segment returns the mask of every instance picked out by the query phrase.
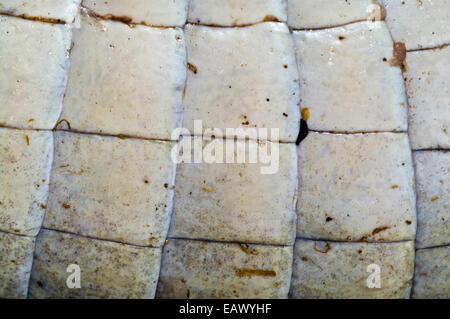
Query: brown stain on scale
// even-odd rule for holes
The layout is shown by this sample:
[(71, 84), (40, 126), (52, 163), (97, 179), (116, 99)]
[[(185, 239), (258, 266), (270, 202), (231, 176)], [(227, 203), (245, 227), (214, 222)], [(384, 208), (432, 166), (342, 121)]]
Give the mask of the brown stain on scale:
[(131, 17), (127, 16), (117, 16), (110, 14), (106, 14), (108, 15), (98, 16), (99, 17), (105, 20), (110, 20), (124, 23), (129, 25), (132, 24), (133, 19)]
[(68, 170), (66, 172), (73, 175), (81, 175), (86, 172), (85, 171), (84, 169), (80, 169), (80, 171), (76, 171)]
[(266, 15), (263, 20), (263, 22), (280, 22), (278, 18), (272, 15)]
[[(372, 0), (372, 4), (377, 7), (376, 9), (372, 11), (372, 18), (371, 21), (373, 22), (377, 20), (377, 18), (381, 21), (385, 20), (386, 16), (387, 16), (387, 12), (384, 6), (378, 3), (380, 1), (374, 0)], [(380, 11), (376, 12), (377, 8)], [(378, 18), (376, 15), (378, 12)], [(373, 15), (374, 13), (375, 15), (374, 17)]]
[(406, 56), (407, 53), (405, 44), (402, 42), (395, 42), (393, 48), (393, 57), (389, 61), (390, 66), (397, 66), (402, 68), (402, 70), (405, 68), (404, 63)]
[(301, 113), (301, 118), (305, 121), (307, 121), (309, 119), (310, 115), (310, 113), (309, 108), (302, 108)]
[(361, 237), (360, 241), (365, 241), (370, 237), (387, 230), (391, 228), (390, 226), (382, 226), (380, 227), (374, 228), (372, 232)]
[(314, 244), (314, 250), (321, 253), (327, 253), (329, 251), (330, 247), (329, 243), (328, 242), (324, 242), (324, 250), (320, 250), (317, 246), (317, 241), (315, 241)]
[(402, 42), (397, 42), (395, 43), (394, 44), (394, 56), (398, 63), (403, 63), (406, 57), (406, 47), (404, 43)]
[(247, 117), (247, 115), (243, 114), (242, 113), (239, 117), (240, 120), (242, 120), (241, 125), (248, 126), (250, 123)]
[(188, 70), (195, 74), (199, 73), (198, 72), (197, 67), (193, 64), (189, 62), (187, 62), (187, 66)]
[(385, 20), (387, 15), (387, 11), (384, 6), (380, 5), (379, 4), (380, 8), (380, 18), (381, 20)]
[[(78, 175), (78, 176), (84, 174), (86, 171), (83, 169), (78, 170), (80, 171), (75, 171), (68, 169), (58, 172), (61, 174), (65, 174)], [(65, 166), (60, 166), (60, 168), (63, 167), (69, 167), (69, 165)]]
[(68, 50), (67, 51), (67, 57), (71, 57), (70, 56), (75, 44), (74, 41), (72, 41), (70, 46)]
[(37, 16), (30, 16), (26, 14), (15, 15), (13, 10), (8, 12), (2, 12), (2, 15), (14, 17), (32, 21), (47, 23), (55, 25), (56, 24), (65, 24), (65, 21), (64, 21), (60, 19), (52, 18)]
[[(93, 10), (83, 7), (84, 14), (86, 14), (91, 17), (94, 18), (104, 20), (109, 20), (119, 22), (126, 24), (131, 28), (135, 28), (137, 23), (133, 21), (132, 17), (126, 16), (118, 16), (111, 14), (101, 15), (94, 12)], [(141, 22), (141, 24), (146, 24)]]
[(389, 226), (384, 226), (382, 227), (375, 228), (372, 232), (372, 235), (375, 235), (390, 228)]
[(257, 255), (260, 253), (254, 248), (249, 248), (251, 247), (247, 244), (239, 244), (240, 249), (246, 253), (247, 254), (253, 255)]
[(69, 121), (65, 119), (62, 119), (58, 121), (55, 126), (54, 129), (57, 129), (61, 123), (66, 123), (67, 126), (69, 130), (71, 130), (71, 126)]
[(235, 269), (235, 271), (236, 275), (241, 276), (255, 276), (270, 277), (274, 277), (276, 276), (276, 272), (274, 270), (254, 269), (247, 268), (243, 268), (241, 269)]

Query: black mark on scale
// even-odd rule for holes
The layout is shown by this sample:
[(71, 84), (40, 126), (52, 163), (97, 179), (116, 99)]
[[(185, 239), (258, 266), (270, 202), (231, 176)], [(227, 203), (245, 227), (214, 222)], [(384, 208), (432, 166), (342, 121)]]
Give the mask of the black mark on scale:
[(296, 145), (299, 145), (307, 136), (309, 131), (307, 123), (304, 119), (301, 119), (300, 122), (300, 130), (296, 141)]

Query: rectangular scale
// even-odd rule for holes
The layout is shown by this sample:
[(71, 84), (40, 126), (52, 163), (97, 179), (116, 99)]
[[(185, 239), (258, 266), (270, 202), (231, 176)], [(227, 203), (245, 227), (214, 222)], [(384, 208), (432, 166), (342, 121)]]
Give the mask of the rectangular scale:
[(450, 246), (445, 246), (443, 247), (425, 249), (420, 249), (416, 251), (416, 259), (415, 274), (412, 298), (415, 299), (450, 299), (450, 268), (449, 264), (450, 260)]
[(225, 243), (170, 239), (164, 248), (161, 270), (156, 298), (173, 298), (180, 299), (191, 298), (195, 299), (210, 298), (262, 298), (266, 299), (273, 298), (287, 298), (288, 294), (292, 267), (292, 247), (283, 247)]
[(416, 231), (416, 208), (414, 188), (414, 175), (411, 152), (409, 146), (407, 134), (401, 133), (353, 134), (346, 135), (314, 133), (310, 132), (307, 138), (300, 144), (298, 165), (299, 173), (299, 195), (297, 205), (297, 236), (302, 238), (319, 239), (367, 241), (387, 241), (414, 240)]
[(427, 149), (450, 148), (450, 80), (448, 75), (450, 74), (450, 46), (441, 49), (412, 52), (408, 52), (406, 59), (406, 69), (405, 76), (409, 107), (409, 132), (411, 143), (413, 149)]
[(225, 132), (225, 128), (274, 128), (279, 130), (279, 138), (269, 139), (273, 141), (295, 142), (299, 128), (299, 84), (292, 39), (287, 26), (282, 23), (267, 22), (240, 28), (230, 28), (187, 25), (185, 29), (187, 41), (188, 71), (184, 107), (184, 117), (183, 126), (193, 134), (195, 120), (201, 120), (204, 128), (219, 128), (223, 132), (215, 136), (243, 137), (239, 134), (231, 135)]
[(395, 65), (393, 43), (388, 30), (384, 22), (361, 22), (336, 28), (308, 31), (294, 31), (294, 36), (300, 80), (301, 107), (309, 109), (310, 116), (308, 122), (309, 128), (313, 130), (337, 132), (367, 132), (390, 131), (407, 131), (407, 102), (401, 69)]
[(161, 246), (166, 237), (172, 205), (173, 183), (175, 172), (175, 165), (171, 160), (170, 153), (174, 143), (110, 137), (64, 132), (55, 132), (55, 153), (51, 176), (49, 203), (44, 225), (48, 228), (102, 239), (145, 246)]
[[(250, 163), (250, 155), (254, 151), (246, 150), (245, 155), (247, 159), (245, 163), (237, 163), (238, 149), (246, 144), (239, 142), (231, 143), (236, 157), (234, 163), (178, 163), (175, 187), (174, 206), (169, 233), (170, 237), (197, 239), (205, 239), (217, 241), (232, 241), (252, 243), (289, 245), (293, 243), (295, 235), (295, 209), (297, 181), (295, 144), (274, 144), (267, 142), (260, 142), (254, 149), (260, 154), (266, 151), (266, 146), (269, 153), (275, 155), (272, 164), (262, 164), (260, 156), (255, 163)], [(262, 169), (271, 167), (271, 174), (262, 174)], [(215, 142), (222, 143), (223, 139), (216, 139)]]
[(297, 240), (294, 249), (294, 259), (292, 283), (290, 298), (327, 299), (388, 298), (409, 298), (414, 270), (414, 242), (386, 243), (353, 243)]
[(385, 7), (387, 13), (386, 17), (386, 21), (396, 42), (404, 42), (408, 50), (434, 47), (449, 43), (450, 41), (450, 2), (445, 0), (380, 0), (381, 4)]
[[(85, 238), (73, 235), (46, 230), (42, 230), (36, 242), (36, 249), (30, 283), (29, 297), (33, 299), (46, 299), (50, 298), (65, 299), (139, 299), (145, 299), (154, 298), (160, 266), (161, 248), (138, 247), (115, 243)], [(76, 284), (76, 276), (78, 269), (80, 274), (80, 288), (70, 288), (66, 283)]]
[(65, 25), (45, 23), (0, 15), (0, 125), (23, 128), (46, 129), (53, 129), (60, 115), (62, 102), (66, 83), (69, 64), (69, 54), (71, 43), (71, 28)]
[(35, 239), (31, 237), (19, 236), (0, 232), (0, 298), (14, 299), (27, 297), (28, 286), (32, 264), (35, 244)]
[(417, 212), (418, 226), (416, 238), (416, 242), (417, 247), (421, 248), (444, 245), (450, 244), (450, 151), (421, 151), (414, 153), (417, 196)]
[(0, 231), (31, 236), (36, 236), (41, 226), (45, 212), (48, 198), (50, 173), (53, 156), (53, 132), (44, 131), (16, 130), (0, 128)]
[(68, 121), (60, 125), (70, 125), (69, 128), (76, 131), (154, 138), (169, 140), (174, 129), (180, 125), (182, 108), (181, 103), (186, 74), (186, 62), (183, 30), (176, 28), (152, 28), (140, 25), (132, 27), (120, 22), (92, 18), (82, 15), (81, 20), (81, 28), (74, 29), (73, 46), (71, 53), (71, 65), (61, 118)]

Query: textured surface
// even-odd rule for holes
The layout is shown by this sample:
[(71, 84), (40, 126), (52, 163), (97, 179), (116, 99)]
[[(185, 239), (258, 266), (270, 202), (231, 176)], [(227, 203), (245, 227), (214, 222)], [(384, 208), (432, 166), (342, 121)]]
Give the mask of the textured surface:
[(209, 25), (233, 26), (250, 24), (265, 21), (286, 21), (286, 3), (282, 0), (191, 0), (189, 9), (188, 22)]
[(54, 20), (59, 20), (68, 23), (72, 23), (78, 11), (81, 0), (25, 0), (27, 1), (19, 0), (0, 0), (0, 13), (4, 13), (14, 15), (21, 16)]
[(3, 233), (0, 233), (0, 298), (25, 298), (27, 295), (28, 285), (32, 264), (35, 239), (27, 237)]
[[(154, 298), (160, 265), (160, 258), (161, 252), (160, 248), (140, 248), (127, 245), (96, 240), (50, 231), (42, 230), (36, 242), (36, 250), (31, 277), (29, 296), (33, 298)], [(81, 289), (68, 288), (66, 283), (71, 272), (66, 271), (67, 267), (72, 264), (79, 265), (81, 272)]]
[(105, 17), (116, 17), (134, 23), (140, 23), (148, 25), (161, 26), (183, 26), (186, 20), (189, 0), (125, 0), (110, 0), (106, 1), (96, 0), (83, 0), (83, 6), (91, 10), (96, 14)]
[(178, 29), (151, 28), (139, 25), (133, 28), (119, 22), (94, 19), (82, 16), (81, 21), (81, 29), (74, 29), (74, 46), (71, 52), (71, 65), (61, 118), (69, 121), (71, 128), (78, 131), (128, 135), (154, 138), (169, 139), (173, 129), (179, 126), (181, 118), (181, 99), (186, 73), (184, 39), (182, 31)]
[(92, 237), (140, 245), (162, 246), (167, 234), (170, 213), (172, 209), (173, 181), (175, 168), (170, 158), (170, 152), (174, 143), (94, 136), (92, 135), (57, 132), (55, 136), (55, 151), (48, 208), (44, 224), (46, 227)]
[[(448, 80), (450, 0), (384, 0), (387, 11), (374, 0), (84, 0), (80, 10), (80, 0), (0, 0), (0, 298), (155, 298), (303, 298), (450, 298), (448, 206), (449, 90)], [(259, 141), (259, 147), (250, 147), (244, 155), (260, 150), (256, 157), (246, 156), (245, 163), (233, 164), (240, 157), (222, 147), (236, 136)], [(191, 139), (187, 136), (203, 134), (213, 137), (199, 142), (204, 160), (187, 161), (192, 149), (170, 149)], [(279, 155), (265, 156), (265, 141), (283, 141)], [(81, 270), (81, 288), (69, 288), (78, 265)], [(174, 129), (184, 124), (181, 139)], [(418, 247), (414, 276), (414, 243)], [(45, 210), (46, 217), (34, 245)], [(213, 161), (224, 156), (225, 164)], [(417, 188), (417, 229), (415, 184)]]
[(262, 23), (253, 26), (238, 28), (214, 28), (201, 26), (187, 25), (185, 29), (187, 40), (187, 51), (189, 67), (184, 104), (185, 109), (183, 126), (193, 132), (194, 120), (202, 120), (204, 128), (219, 128), (223, 131), (227, 128), (251, 127), (262, 128), (278, 128), (281, 141), (295, 141), (298, 131), (299, 108), (298, 103), (298, 78), (292, 40), (286, 25), (279, 23)]
[(12, 130), (0, 128), (0, 230), (12, 233), (34, 236), (38, 233), (44, 215), (48, 197), (48, 187), (53, 154), (53, 140), (52, 133), (26, 130)]
[(69, 64), (68, 51), (70, 47), (71, 31), (69, 27), (25, 20), (12, 17), (0, 16), (0, 125), (29, 128), (52, 129), (56, 123), (60, 113), (67, 75), (67, 69)]
[(372, 0), (287, 0), (288, 6), (288, 25), (296, 29), (317, 28), (330, 27), (362, 20), (379, 20), (382, 15), (380, 6)]
[[(220, 241), (232, 241), (271, 244), (292, 244), (295, 234), (295, 206), (297, 179), (295, 146), (291, 144), (280, 144), (279, 149), (279, 169), (273, 174), (261, 175), (260, 167), (269, 165), (247, 163), (243, 164), (220, 164), (216, 163), (186, 164), (179, 164), (177, 168), (176, 185), (174, 199), (174, 208), (169, 236), (194, 239), (198, 238)], [(264, 142), (258, 145), (258, 153), (266, 151)], [(237, 153), (237, 147), (236, 143), (234, 147)]]
[(450, 295), (450, 269), (449, 265), (450, 255), (450, 246), (442, 247), (427, 249), (419, 249), (416, 253), (416, 261), (414, 287), (412, 297), (417, 299), (432, 298), (439, 298), (448, 299)]
[(407, 104), (403, 80), (400, 68), (392, 66), (393, 52), (393, 43), (385, 24), (381, 23), (361, 22), (343, 27), (313, 31), (294, 31), (294, 37), (297, 48), (297, 57), (300, 80), (301, 107), (310, 109), (310, 118), (308, 122), (310, 129), (318, 130), (344, 132), (381, 131), (405, 131), (407, 127)]
[(445, 44), (450, 42), (450, 11), (448, 5), (448, 1), (444, 0), (380, 0), (387, 12), (386, 20), (388, 24), (395, 41), (405, 43), (408, 50), (433, 47)]
[(450, 81), (449, 77), (450, 71), (450, 46), (442, 49), (431, 50), (412, 52), (408, 53), (406, 60), (407, 70), (405, 74), (409, 106), (409, 130), (412, 148), (417, 149), (446, 148), (450, 148)]
[[(409, 298), (414, 268), (414, 242), (390, 243), (383, 244), (379, 243), (349, 243), (321, 242), (297, 240), (294, 249), (294, 261), (291, 294), (292, 298)], [(380, 272), (380, 288), (369, 288), (367, 283), (370, 275), (375, 273), (368, 265), (378, 265)]]
[(211, 243), (199, 241), (170, 240), (164, 248), (163, 259), (157, 293), (157, 298), (287, 298), (291, 273), (292, 261), (292, 247), (275, 247), (256, 245)]
[(432, 246), (445, 245), (450, 243), (450, 152), (434, 151), (428, 152), (415, 152), (414, 156), (416, 171), (417, 195), (417, 216), (418, 222), (417, 239), (417, 247), (423, 248)]
[(400, 133), (341, 135), (311, 133), (299, 147), (299, 198), (297, 207), (298, 219), (297, 235), (300, 237), (342, 240), (394, 241), (414, 239), (416, 226), (415, 200), (412, 158), (406, 134)]

